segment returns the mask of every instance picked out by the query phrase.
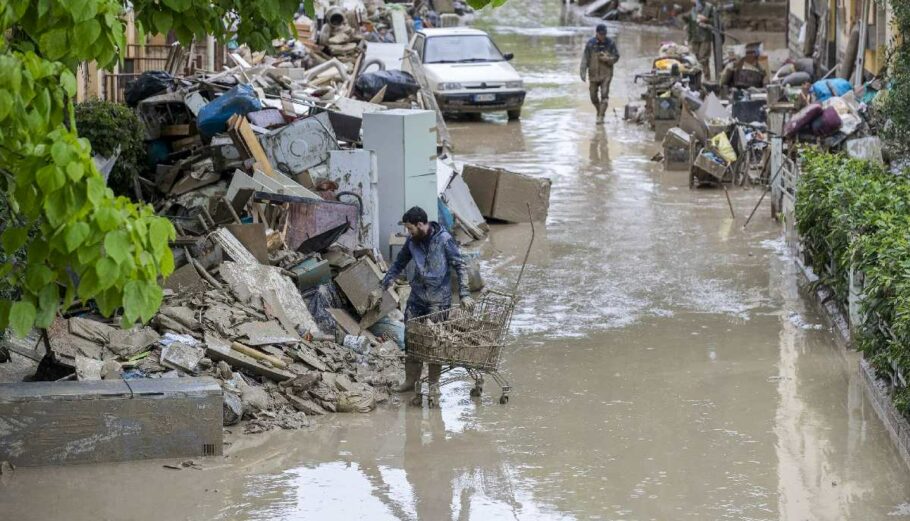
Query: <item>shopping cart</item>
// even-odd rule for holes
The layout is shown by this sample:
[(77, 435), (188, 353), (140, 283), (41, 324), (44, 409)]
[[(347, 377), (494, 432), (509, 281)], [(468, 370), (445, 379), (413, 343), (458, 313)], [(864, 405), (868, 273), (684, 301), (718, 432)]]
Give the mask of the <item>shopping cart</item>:
[[(440, 379), (439, 386), (468, 378), (473, 379), (474, 385), (470, 392), (471, 397), (480, 397), (483, 391), (484, 375), (492, 377), (501, 389), (500, 404), (508, 404), (511, 385), (499, 371), (500, 357), (509, 329), (516, 301), (517, 290), (533, 244), (535, 232), (531, 222), (532, 235), (512, 294), (487, 289), (471, 309), (453, 308), (410, 319), (406, 325), (406, 339), (408, 356), (429, 364), (438, 364), (442, 366), (441, 377), (458, 368), (464, 369), (465, 373)], [(422, 405), (424, 383), (428, 383), (428, 377), (422, 377), (415, 385), (415, 394), (412, 405)], [(438, 406), (438, 397), (431, 391), (427, 400), (430, 407)]]

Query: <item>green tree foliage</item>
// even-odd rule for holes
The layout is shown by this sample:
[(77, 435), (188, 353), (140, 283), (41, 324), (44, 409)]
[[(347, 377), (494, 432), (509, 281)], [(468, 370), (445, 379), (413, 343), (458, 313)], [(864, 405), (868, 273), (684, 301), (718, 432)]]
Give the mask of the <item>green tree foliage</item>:
[[(83, 61), (96, 61), (100, 67), (112, 67), (126, 49), (126, 11), (131, 7), (138, 27), (148, 33), (165, 33), (172, 30), (183, 43), (212, 34), (222, 41), (233, 37), (258, 49), (267, 47), (273, 38), (290, 36), (289, 22), (298, 5), (296, 0), (31, 0), (0, 3), (0, 125), (0, 195), (7, 213), (0, 222), (0, 245), (7, 256), (0, 266), (0, 277), (19, 295), (14, 299), (0, 300), (0, 328), (11, 326), (18, 335), (25, 335), (32, 326), (48, 327), (59, 310), (67, 307), (77, 298), (94, 301), (106, 317), (121, 309), (123, 325), (149, 320), (158, 309), (163, 295), (158, 281), (173, 272), (173, 258), (167, 242), (176, 236), (170, 221), (155, 216), (150, 206), (134, 204), (124, 197), (117, 197), (105, 184), (92, 161), (89, 142), (78, 136), (75, 126), (66, 124), (75, 120), (72, 99), (76, 92), (75, 67)], [(26, 260), (17, 263), (16, 252)], [(30, 229), (39, 231), (30, 238)]]
[(134, 193), (133, 176), (146, 174), (149, 169), (147, 149), (144, 140), (143, 126), (135, 112), (123, 104), (97, 100), (93, 100), (75, 105), (75, 118), (77, 131), (80, 136), (88, 139), (94, 153), (107, 157), (112, 156), (119, 148), (119, 156), (108, 178), (107, 184), (116, 195), (129, 196)]
[(895, 394), (895, 405), (905, 414), (910, 414), (910, 390), (906, 389), (897, 373), (910, 378), (910, 179), (906, 175), (894, 175), (878, 164), (807, 149), (803, 151), (803, 161), (796, 202), (797, 227), (813, 270), (834, 292), (841, 306), (846, 307), (850, 269), (863, 275), (861, 315), (862, 323), (857, 325), (857, 343), (880, 375), (889, 377), (902, 390)]

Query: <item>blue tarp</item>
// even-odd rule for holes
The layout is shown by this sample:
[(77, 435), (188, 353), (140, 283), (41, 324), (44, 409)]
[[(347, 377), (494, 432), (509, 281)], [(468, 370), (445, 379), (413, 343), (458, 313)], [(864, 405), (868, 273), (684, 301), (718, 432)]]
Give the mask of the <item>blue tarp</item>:
[(839, 97), (852, 90), (852, 84), (844, 79), (837, 78), (833, 79), (828, 79), (815, 82), (812, 87), (812, 92), (818, 102), (823, 102), (832, 97)]
[(226, 130), (226, 124), (228, 119), (235, 114), (247, 114), (248, 112), (260, 110), (262, 106), (253, 88), (248, 85), (238, 85), (204, 106), (200, 109), (197, 120), (197, 128), (203, 137), (208, 138)]

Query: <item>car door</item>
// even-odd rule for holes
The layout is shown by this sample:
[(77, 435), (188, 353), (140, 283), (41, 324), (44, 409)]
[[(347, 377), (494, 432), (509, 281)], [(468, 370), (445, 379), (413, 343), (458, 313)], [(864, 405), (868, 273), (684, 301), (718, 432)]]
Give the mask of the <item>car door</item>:
[(412, 40), (411, 44), (411, 48), (418, 54), (421, 63), (423, 63), (425, 46), (426, 42), (426, 38), (423, 34), (417, 33)]

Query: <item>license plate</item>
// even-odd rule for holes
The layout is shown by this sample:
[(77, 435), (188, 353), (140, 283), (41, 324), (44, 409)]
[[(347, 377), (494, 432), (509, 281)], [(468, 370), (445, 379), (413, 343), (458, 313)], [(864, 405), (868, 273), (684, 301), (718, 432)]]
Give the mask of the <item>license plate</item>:
[(497, 95), (493, 94), (478, 94), (474, 96), (474, 101), (477, 102), (486, 102), (495, 101)]

